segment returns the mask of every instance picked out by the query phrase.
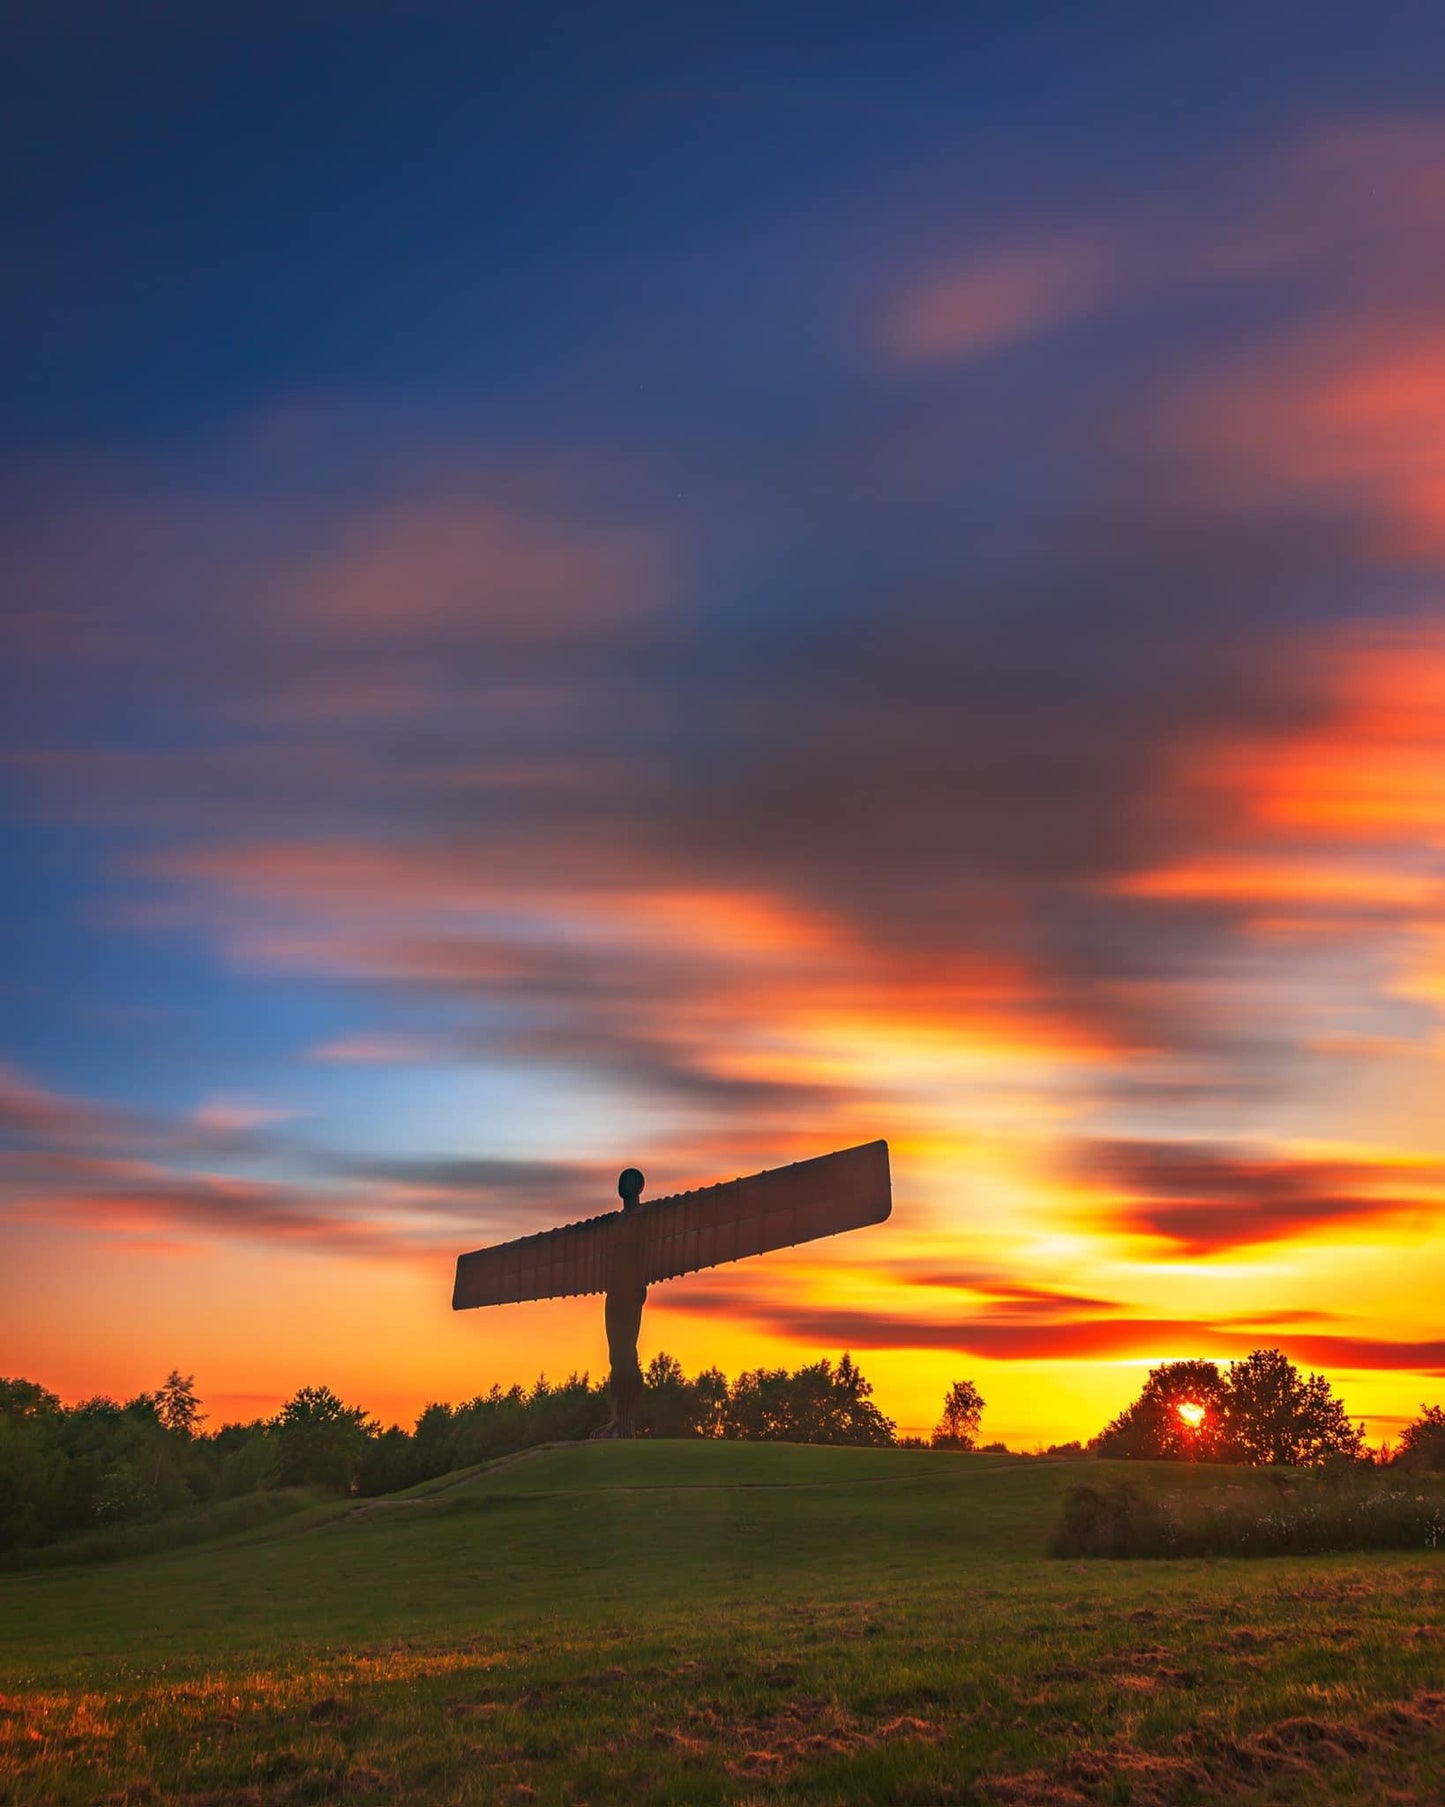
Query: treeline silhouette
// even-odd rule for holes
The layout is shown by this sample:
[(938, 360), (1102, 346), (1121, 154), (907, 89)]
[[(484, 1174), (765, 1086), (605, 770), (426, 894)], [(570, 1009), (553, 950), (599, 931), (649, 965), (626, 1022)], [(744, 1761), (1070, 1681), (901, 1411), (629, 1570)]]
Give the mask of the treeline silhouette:
[[(322, 1385), (302, 1387), (273, 1416), (208, 1430), (192, 1378), (173, 1371), (159, 1389), (120, 1403), (100, 1396), (69, 1407), (34, 1381), (0, 1379), (0, 1555), (103, 1528), (145, 1525), (177, 1512), (250, 1499), (257, 1519), (284, 1508), (283, 1490), (312, 1489), (334, 1494), (380, 1495), (544, 1443), (587, 1439), (609, 1418), (608, 1388), (584, 1375), (489, 1391), (459, 1405), (429, 1404), (411, 1430), (381, 1424)], [(1212, 1362), (1174, 1362), (1152, 1370), (1139, 1397), (1088, 1445), (1065, 1444), (1034, 1452), (1054, 1459), (1099, 1456), (1308, 1467), (1374, 1464), (1445, 1470), (1445, 1408), (1428, 1405), (1403, 1431), (1395, 1449), (1371, 1452), (1322, 1375), (1303, 1375), (1278, 1350), (1259, 1350), (1223, 1372)], [(897, 1438), (895, 1425), (873, 1402), (871, 1385), (848, 1354), (790, 1370), (757, 1368), (729, 1379), (715, 1367), (688, 1378), (677, 1359), (661, 1353), (648, 1365), (637, 1425), (642, 1436), (974, 1449), (985, 1403), (973, 1381), (954, 1381), (931, 1439)], [(239, 1529), (241, 1505), (214, 1514), (214, 1528)]]
[[(26, 1548), (104, 1526), (139, 1524), (198, 1503), (232, 1500), (265, 1489), (306, 1488), (365, 1495), (389, 1493), (448, 1472), (548, 1442), (587, 1439), (611, 1413), (606, 1384), (575, 1373), (556, 1385), (541, 1377), (532, 1387), (497, 1388), (457, 1406), (429, 1404), (412, 1431), (380, 1424), (324, 1386), (304, 1386), (273, 1416), (207, 1430), (192, 1378), (173, 1371), (161, 1388), (121, 1403), (100, 1396), (70, 1407), (34, 1381), (0, 1379), (0, 1551)], [(873, 1404), (871, 1385), (848, 1355), (797, 1369), (751, 1369), (731, 1381), (716, 1367), (689, 1378), (674, 1357), (659, 1353), (648, 1366), (637, 1428), (646, 1437), (719, 1438), (884, 1446), (895, 1443), (895, 1425)]]
[[(1139, 1397), (1090, 1442), (1090, 1453), (1105, 1457), (1224, 1462), (1248, 1465), (1304, 1467), (1364, 1461), (1369, 1456), (1362, 1425), (1355, 1424), (1323, 1374), (1304, 1374), (1278, 1349), (1259, 1349), (1222, 1371), (1215, 1362), (1195, 1359), (1167, 1363), (1151, 1370)], [(1411, 1427), (1404, 1437), (1405, 1452), (1430, 1442), (1427, 1410), (1425, 1428)]]

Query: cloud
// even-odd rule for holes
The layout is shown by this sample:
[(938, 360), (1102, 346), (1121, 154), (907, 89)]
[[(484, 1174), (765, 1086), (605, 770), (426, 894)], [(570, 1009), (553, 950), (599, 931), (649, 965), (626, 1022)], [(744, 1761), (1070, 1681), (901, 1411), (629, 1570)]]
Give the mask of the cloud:
[(387, 1222), (378, 1200), (359, 1210), (357, 1201), (225, 1173), (180, 1173), (149, 1162), (98, 1158), (82, 1161), (60, 1159), (15, 1161), (0, 1157), (0, 1217), (10, 1222), (77, 1229), (125, 1241), (173, 1249), (236, 1239), (268, 1247), (325, 1256), (387, 1261), (440, 1260), (440, 1239)]
[(900, 362), (915, 363), (974, 358), (1009, 347), (1092, 312), (1109, 297), (1115, 283), (1114, 261), (1106, 244), (1081, 236), (1062, 234), (993, 247), (929, 275), (895, 302), (883, 325), (883, 341), (890, 354)]
[(465, 1160), (368, 1161), (300, 1147), (290, 1151), (297, 1171), (312, 1170), (317, 1178), (276, 1180), (174, 1164), (140, 1155), (46, 1149), (0, 1152), (0, 1221), (72, 1228), (149, 1246), (196, 1247), (235, 1240), (275, 1252), (422, 1264), (442, 1274), (463, 1243), (478, 1247), (614, 1208), (616, 1171), (590, 1163)]
[[(1410, 296), (1427, 320), (1445, 291), (1445, 129), (1436, 118), (1387, 117), (1319, 122), (1276, 143), (1184, 172), (1171, 172), (1142, 193), (1072, 210), (1070, 221), (972, 246), (963, 254), (942, 252), (904, 283), (885, 313), (879, 337), (886, 355), (903, 363), (963, 361), (1001, 350), (1087, 317), (1162, 302), (1180, 312), (1199, 299), (1310, 287), (1356, 319)], [(1390, 381), (1323, 399), (1324, 440), (1315, 450), (1326, 462), (1370, 457), (1368, 434), (1350, 448), (1347, 430), (1355, 402), (1364, 403), (1363, 427), (1378, 426), (1385, 415), (1423, 430), (1430, 417), (1431, 387)], [(1263, 359), (1257, 369), (1266, 413), (1280, 389)]]
[[(1424, 1029), (1445, 993), (1438, 933), (1442, 674), (1428, 527), (1437, 271), (1427, 228), (1441, 141), (1423, 127), (1334, 127), (1224, 172), (1163, 181), (1153, 197), (945, 250), (902, 282), (882, 335), (889, 368), (748, 385), (666, 441), (638, 420), (605, 453), (501, 447), (354, 468), (321, 433), (284, 469), (232, 442), (118, 477), (79, 472), (48, 507), (13, 510), (27, 625), (6, 680), (8, 769), (38, 815), (96, 826), (87, 919), (130, 934), (191, 938), (243, 972), (253, 993), (345, 990), (348, 1034), (277, 1027), (288, 1085), (382, 1091), (399, 1062), (501, 1063), (547, 1090), (550, 1111), (624, 1112), (682, 1183), (885, 1131), (900, 1145), (899, 1259), (876, 1270), (894, 1300), (877, 1333), (974, 1337), (979, 1348), (1111, 1358), (1201, 1330), (1188, 1315), (1130, 1321), (1113, 1269), (1076, 1265), (1077, 1294), (968, 1265), (962, 1230), (1013, 1221), (1082, 1255), (1145, 1236), (1171, 1256), (1354, 1234), (1416, 1235), (1439, 1183), (1422, 1167), (1290, 1156), (1281, 1135), (1373, 1137), (1360, 1061), (1433, 1057)], [(23, 1170), (63, 1214), (320, 1250), (334, 1220), (357, 1249), (451, 1248), (464, 1221), (481, 1241), (606, 1206), (615, 1176), (602, 1165), (472, 1159), (351, 1160), (228, 1104), (158, 1123), (13, 1081), (0, 1095), (6, 1137), (31, 1153), (141, 1160), (145, 1173)], [(1148, 332), (1098, 331), (1067, 376), (1035, 340), (1156, 298)], [(1394, 336), (1386, 291), (1404, 283), (1421, 315)], [(1393, 1140), (1433, 1147), (1429, 1106)], [(972, 407), (934, 371), (967, 362)], [(351, 441), (387, 443), (380, 415), (352, 422)], [(920, 1224), (951, 1234), (910, 1264)], [(1347, 1099), (1319, 1091), (1324, 1046)], [(1010, 1184), (990, 1190), (986, 1140)]]
[(621, 618), (647, 613), (657, 605), (660, 575), (657, 544), (642, 534), (580, 524), (480, 501), (449, 498), (396, 502), (342, 522), (335, 538), (289, 581), (283, 604), (347, 640), (396, 642), (478, 640), (495, 647), (612, 634)]
[(1126, 1308), (1119, 1302), (1043, 1286), (1025, 1284), (979, 1267), (948, 1267), (923, 1259), (890, 1262), (884, 1270), (888, 1278), (912, 1286), (969, 1293), (982, 1299), (993, 1316), (1026, 1315), (1045, 1320), (1050, 1316), (1069, 1316), (1082, 1311), (1121, 1311)]
[[(576, 671), (653, 636), (672, 581), (663, 536), (655, 525), (602, 514), (589, 492), (602, 480), (573, 460), (566, 471), (498, 470), (459, 448), (431, 449), (423, 467), (355, 474), (340, 457), (333, 481), (314, 471), (290, 487), (242, 431), (205, 450), (232, 469), (229, 490), (198, 485), (189, 469), (53, 472), (6, 500), (5, 560), (11, 569), (17, 617), (51, 627), (27, 634), (2, 696), (11, 710), (10, 747), (36, 757), (83, 757), (83, 744), (123, 719), (115, 677), (192, 724), (191, 751), (210, 767), (246, 765), (253, 779), (271, 748), (226, 746), (218, 728), (261, 739), (279, 730), (290, 736), (313, 771), (328, 757), (338, 778), (347, 766), (346, 740), (390, 727), (437, 748), (436, 727), (454, 710), (472, 708), (471, 737), (508, 740), (520, 714), (541, 718), (568, 704)], [(152, 754), (126, 748), (124, 732), (104, 754), (173, 785), (187, 780)], [(71, 727), (82, 747), (54, 746), (59, 723)], [(507, 748), (514, 770), (522, 763), (513, 737)]]
[(1304, 505), (1350, 509), (1368, 521), (1377, 552), (1393, 561), (1438, 563), (1445, 550), (1445, 459), (1434, 426), (1445, 398), (1445, 336), (1430, 322), (1377, 309), (1293, 330), (1260, 349), (1225, 362), (1176, 391), (1167, 430), (1212, 480)]
[(1380, 1228), (1384, 1223), (1428, 1222), (1445, 1201), (1445, 1164), (1424, 1161), (1310, 1158), (1181, 1142), (1116, 1141), (1077, 1145), (1069, 1159), (1074, 1176), (1104, 1193), (1121, 1229), (1165, 1239), (1196, 1259), (1247, 1246), (1307, 1238), (1340, 1226)]
[(704, 1293), (658, 1293), (671, 1311), (708, 1314), (725, 1313), (757, 1324), (774, 1334), (814, 1346), (853, 1350), (938, 1350), (995, 1361), (1143, 1361), (1197, 1356), (1222, 1360), (1240, 1359), (1264, 1341), (1285, 1351), (1294, 1360), (1326, 1367), (1421, 1373), (1437, 1373), (1445, 1364), (1445, 1341), (1360, 1338), (1272, 1328), (1264, 1337), (1190, 1318), (1092, 1318), (1025, 1324), (983, 1318), (946, 1322), (896, 1313), (760, 1302), (744, 1293), (715, 1291)]
[(221, 1095), (209, 1097), (191, 1113), (190, 1121), (201, 1131), (227, 1136), (281, 1122), (291, 1121), (305, 1114), (289, 1107)]
[(444, 1043), (419, 1037), (379, 1032), (360, 1032), (318, 1044), (307, 1051), (306, 1059), (319, 1064), (354, 1065), (395, 1065), (421, 1063), (445, 1057), (447, 1051)]
[(115, 1137), (121, 1121), (117, 1116), (86, 1102), (43, 1090), (12, 1067), (0, 1064), (0, 1140), (30, 1145), (55, 1141), (68, 1145), (80, 1145)]

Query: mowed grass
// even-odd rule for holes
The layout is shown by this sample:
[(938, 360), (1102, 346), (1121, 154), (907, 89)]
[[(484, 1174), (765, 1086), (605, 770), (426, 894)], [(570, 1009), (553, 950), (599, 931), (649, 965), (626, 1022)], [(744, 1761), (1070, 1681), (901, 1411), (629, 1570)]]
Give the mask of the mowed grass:
[[(325, 1801), (760, 1802), (778, 1800), (910, 1802), (1439, 1802), (1445, 1799), (1445, 1628), (1440, 1558), (1431, 1555), (1164, 1563), (1056, 1562), (1043, 1555), (1065, 1489), (1126, 1470), (1005, 1457), (751, 1445), (645, 1443), (552, 1448), (388, 1501), (322, 1509), (220, 1544), (113, 1564), (0, 1578), (0, 1801), (250, 1803)], [(1130, 1479), (1194, 1487), (1220, 1475), (1128, 1466)]]

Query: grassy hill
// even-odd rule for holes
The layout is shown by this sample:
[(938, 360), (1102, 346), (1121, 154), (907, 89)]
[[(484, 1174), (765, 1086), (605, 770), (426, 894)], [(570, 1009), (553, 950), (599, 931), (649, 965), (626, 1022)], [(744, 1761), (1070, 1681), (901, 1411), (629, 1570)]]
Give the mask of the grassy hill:
[[(1043, 1556), (1062, 1492), (1080, 1478), (1079, 1466), (999, 1456), (745, 1444), (640, 1444), (555, 1447), (374, 1503), (320, 1507), (221, 1543), (107, 1565), (0, 1577), (0, 1802), (405, 1800), (434, 1801), (845, 1800), (1119, 1802), (1441, 1799), (1445, 1782), (1445, 1596), (1437, 1557), (1379, 1556), (1242, 1563), (1059, 1563)], [(1202, 1485), (1221, 1478), (1173, 1468), (1169, 1485)]]

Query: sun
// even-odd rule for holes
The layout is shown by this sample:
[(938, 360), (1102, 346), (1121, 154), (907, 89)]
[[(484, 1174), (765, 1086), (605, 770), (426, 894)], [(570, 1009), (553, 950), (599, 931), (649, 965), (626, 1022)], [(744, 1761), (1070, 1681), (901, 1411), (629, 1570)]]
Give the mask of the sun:
[(1201, 1403), (1194, 1401), (1184, 1401), (1176, 1404), (1175, 1410), (1180, 1418), (1190, 1427), (1196, 1429), (1201, 1425), (1206, 1415), (1206, 1407)]

